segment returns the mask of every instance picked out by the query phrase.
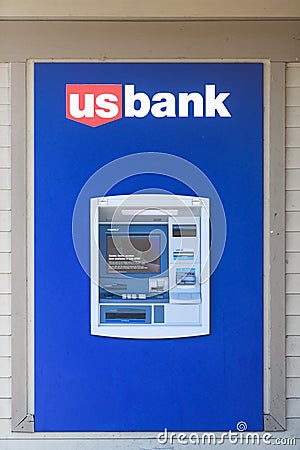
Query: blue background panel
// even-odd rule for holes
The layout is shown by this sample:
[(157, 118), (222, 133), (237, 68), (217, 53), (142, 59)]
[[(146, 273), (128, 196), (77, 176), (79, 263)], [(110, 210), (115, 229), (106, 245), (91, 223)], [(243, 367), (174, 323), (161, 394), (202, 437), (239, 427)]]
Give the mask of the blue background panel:
[[(263, 147), (263, 65), (254, 63), (36, 63), (35, 68), (35, 419), (36, 431), (161, 431), (166, 427), (170, 430), (234, 430), (238, 421), (246, 421), (250, 430), (263, 430), (263, 269), (262, 263)], [(183, 157), (199, 167), (210, 179), (218, 191), (224, 206), (227, 222), (227, 241), (221, 262), (211, 278), (211, 334), (203, 337), (159, 340), (136, 340), (107, 338), (90, 335), (89, 279), (78, 262), (72, 242), (72, 215), (76, 199), (83, 185), (97, 169), (116, 158), (129, 154), (149, 151), (165, 152)], [(136, 84), (136, 89), (152, 95), (156, 92), (203, 92), (204, 84), (216, 84), (218, 91), (231, 93), (225, 103), (232, 114), (232, 118), (174, 118), (158, 119), (148, 116), (142, 119), (125, 118), (93, 129), (65, 118), (65, 87), (66, 83)], [(183, 195), (191, 195), (190, 189), (171, 178), (151, 174), (128, 178), (113, 188), (110, 195), (124, 194), (147, 188), (159, 188)]]

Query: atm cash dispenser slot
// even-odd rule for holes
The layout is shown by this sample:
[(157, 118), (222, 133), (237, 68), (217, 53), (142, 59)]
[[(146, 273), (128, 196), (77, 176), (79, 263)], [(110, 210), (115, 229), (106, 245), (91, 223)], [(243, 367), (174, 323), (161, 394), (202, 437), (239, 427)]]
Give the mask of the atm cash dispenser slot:
[(123, 338), (148, 339), (176, 338), (209, 334), (209, 199), (188, 196), (139, 194), (138, 195), (101, 197), (91, 199), (91, 331), (93, 335)]

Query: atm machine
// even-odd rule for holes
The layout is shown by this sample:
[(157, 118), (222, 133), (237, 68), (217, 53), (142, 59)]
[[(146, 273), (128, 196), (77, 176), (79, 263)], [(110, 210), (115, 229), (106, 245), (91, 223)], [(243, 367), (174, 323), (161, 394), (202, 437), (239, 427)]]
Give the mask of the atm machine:
[(110, 196), (91, 199), (90, 208), (91, 274), (91, 334), (101, 336), (120, 338), (149, 339), (175, 338), (205, 335), (209, 334), (209, 280), (210, 276), (209, 253), (209, 199), (190, 196), (155, 194), (136, 194), (132, 195)]

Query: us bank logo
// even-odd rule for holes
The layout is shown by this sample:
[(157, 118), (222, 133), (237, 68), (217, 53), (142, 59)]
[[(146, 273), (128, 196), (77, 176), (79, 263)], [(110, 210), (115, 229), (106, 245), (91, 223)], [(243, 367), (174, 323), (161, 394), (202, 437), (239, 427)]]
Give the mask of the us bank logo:
[(151, 96), (144, 92), (139, 91), (135, 84), (66, 84), (66, 118), (93, 127), (97, 127), (122, 118), (144, 118), (150, 115), (155, 118), (159, 119), (181, 117), (179, 118), (194, 117), (198, 118), (209, 117), (213, 118), (216, 117), (226, 118), (231, 117), (231, 113), (225, 103), (226, 99), (230, 96), (230, 92), (218, 92), (215, 84), (205, 84), (201, 92), (158, 92)]

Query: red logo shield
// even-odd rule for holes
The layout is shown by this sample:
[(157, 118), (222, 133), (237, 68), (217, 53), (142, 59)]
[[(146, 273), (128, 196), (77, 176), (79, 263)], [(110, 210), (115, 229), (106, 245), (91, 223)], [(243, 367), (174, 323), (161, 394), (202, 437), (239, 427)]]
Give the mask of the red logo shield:
[(96, 127), (122, 118), (122, 84), (66, 84), (66, 118), (79, 122), (89, 126)]

